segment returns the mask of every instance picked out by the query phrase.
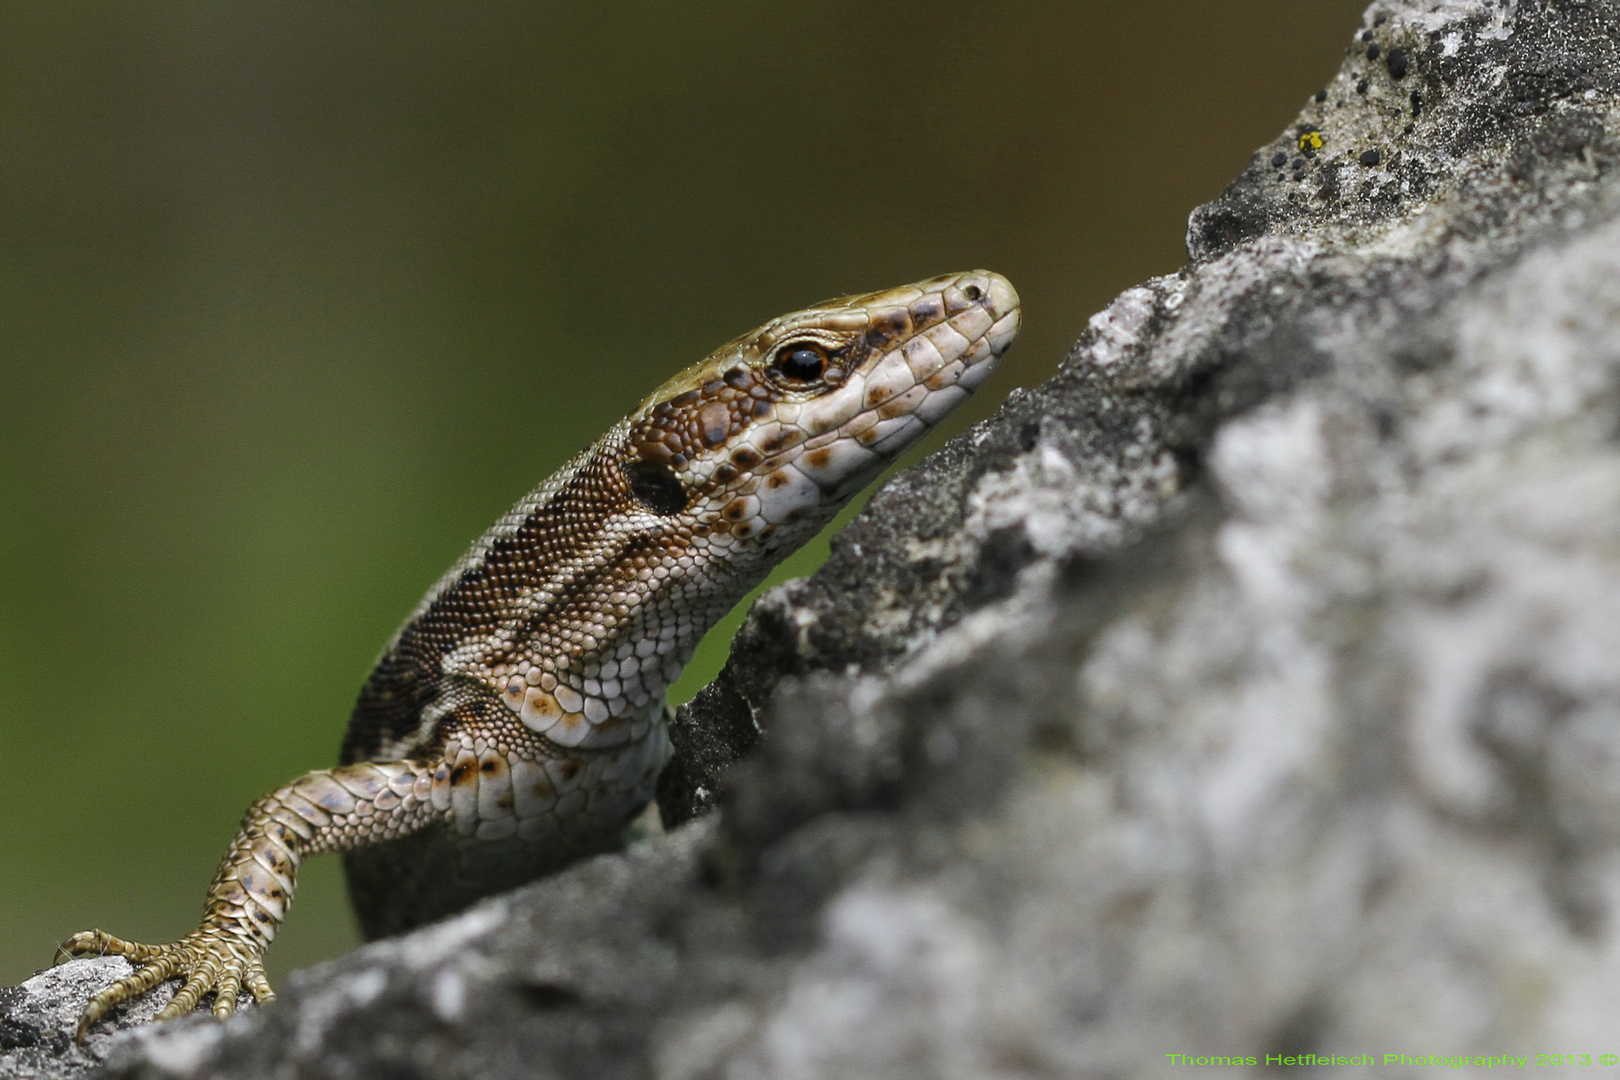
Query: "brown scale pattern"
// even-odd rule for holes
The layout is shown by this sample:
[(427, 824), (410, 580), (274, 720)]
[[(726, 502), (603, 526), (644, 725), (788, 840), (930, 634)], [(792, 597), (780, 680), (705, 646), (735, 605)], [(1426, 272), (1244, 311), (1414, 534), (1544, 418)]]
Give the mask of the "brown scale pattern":
[[(469, 569), (402, 633), (379, 661), (362, 690), (347, 731), (340, 758), (345, 763), (374, 757), (385, 743), (408, 740), (420, 727), (422, 710), (443, 687), (442, 659), (471, 637), (491, 630), (512, 613), (513, 603), (540, 578), (546, 578), (555, 591), (551, 603), (531, 609), (528, 622), (538, 630), (529, 640), (535, 660), (549, 667), (583, 660), (590, 645), (583, 627), (623, 616), (600, 600), (605, 576), (619, 570), (646, 571), (653, 538), (603, 536), (600, 524), (605, 517), (628, 510), (632, 504), (623, 472), (598, 456), (581, 468), (557, 496), (530, 516), (515, 533), (493, 544), (484, 560)], [(680, 543), (677, 536), (663, 541), (666, 545)], [(502, 658), (490, 655), (491, 667)]]
[(731, 440), (751, 421), (768, 415), (773, 404), (781, 399), (782, 393), (753, 371), (739, 365), (728, 370), (723, 376), (657, 405), (632, 432), (630, 443), (639, 459), (678, 466), (686, 464), (699, 447), (713, 448)]

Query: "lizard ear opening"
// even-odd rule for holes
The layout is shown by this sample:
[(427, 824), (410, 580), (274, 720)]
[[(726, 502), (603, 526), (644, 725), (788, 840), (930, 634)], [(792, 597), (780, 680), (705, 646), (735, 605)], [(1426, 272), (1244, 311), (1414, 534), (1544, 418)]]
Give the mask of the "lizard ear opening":
[(684, 511), (688, 503), (688, 494), (667, 465), (643, 459), (624, 466), (631, 495), (645, 507), (655, 513), (666, 516)]

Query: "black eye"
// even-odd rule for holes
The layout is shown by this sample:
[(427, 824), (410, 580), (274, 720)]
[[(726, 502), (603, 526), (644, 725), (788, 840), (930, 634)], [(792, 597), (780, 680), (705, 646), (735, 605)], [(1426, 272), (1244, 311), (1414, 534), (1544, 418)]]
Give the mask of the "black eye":
[(820, 379), (826, 371), (829, 361), (827, 351), (819, 344), (812, 342), (790, 344), (778, 354), (775, 364), (776, 369), (787, 381), (808, 383)]

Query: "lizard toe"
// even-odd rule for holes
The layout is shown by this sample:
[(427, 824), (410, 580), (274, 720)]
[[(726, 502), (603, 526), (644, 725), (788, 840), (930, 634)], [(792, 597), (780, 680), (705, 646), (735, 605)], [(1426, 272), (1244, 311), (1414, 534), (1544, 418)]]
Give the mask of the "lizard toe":
[(215, 1017), (222, 1020), (231, 1016), (235, 1011), (237, 1000), (246, 973), (235, 970), (228, 970), (221, 975), (215, 988), (215, 999), (211, 1010)]
[[(138, 997), (173, 975), (178, 965), (178, 958), (170, 953), (146, 958), (139, 970), (105, 988), (92, 996), (81, 1015), (75, 1034), (75, 1042), (83, 1043), (91, 1027), (116, 1006)], [(161, 953), (159, 949), (143, 946), (155, 953)]]
[(95, 994), (84, 1008), (74, 1038), (82, 1043), (92, 1027), (115, 1007), (140, 996), (167, 979), (179, 977), (186, 980), (177, 994), (153, 1018), (166, 1021), (193, 1011), (207, 992), (215, 990), (214, 1016), (223, 1018), (233, 1014), (241, 987), (246, 984), (259, 1002), (273, 998), (258, 955), (204, 928), (168, 945), (154, 946), (122, 941), (97, 930), (74, 936), (58, 951), (72, 955), (123, 955), (139, 965), (139, 970)]
[(137, 964), (158, 955), (162, 948), (124, 940), (98, 929), (77, 933), (60, 944), (53, 962), (53, 967), (77, 958), (113, 955), (122, 956)]
[(275, 1000), (276, 996), (267, 978), (261, 962), (255, 961), (249, 965), (245, 975), (246, 983), (258, 1003), (264, 1004)]

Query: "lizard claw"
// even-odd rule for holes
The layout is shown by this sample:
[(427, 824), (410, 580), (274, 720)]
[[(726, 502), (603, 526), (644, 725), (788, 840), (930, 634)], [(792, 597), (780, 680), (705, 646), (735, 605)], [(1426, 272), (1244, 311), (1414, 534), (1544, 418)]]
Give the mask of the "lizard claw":
[(91, 1027), (116, 1006), (136, 998), (167, 979), (179, 977), (186, 979), (181, 990), (153, 1019), (164, 1020), (187, 1014), (211, 990), (216, 993), (212, 1013), (223, 1020), (235, 1011), (239, 992), (244, 985), (261, 1004), (274, 999), (258, 950), (219, 929), (205, 926), (170, 944), (155, 946), (125, 941), (99, 930), (77, 933), (59, 947), (55, 964), (80, 956), (119, 955), (136, 964), (139, 970), (98, 992), (87, 1003), (75, 1032), (75, 1042), (83, 1043)]

